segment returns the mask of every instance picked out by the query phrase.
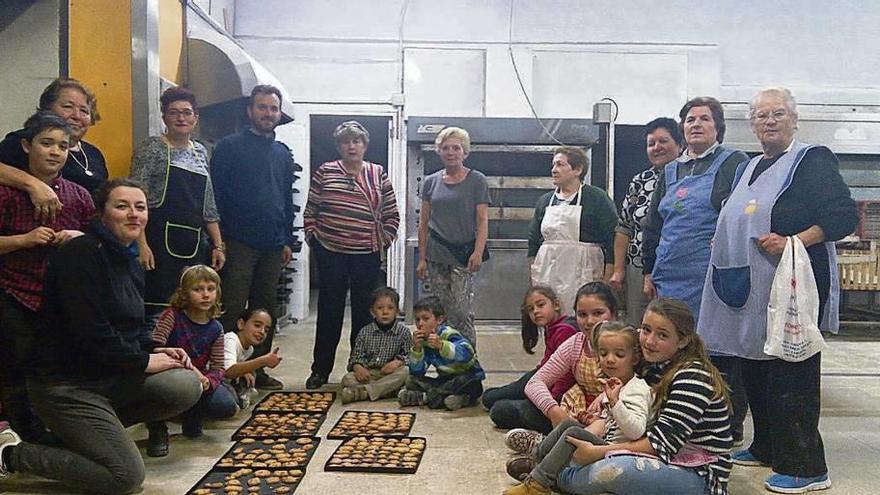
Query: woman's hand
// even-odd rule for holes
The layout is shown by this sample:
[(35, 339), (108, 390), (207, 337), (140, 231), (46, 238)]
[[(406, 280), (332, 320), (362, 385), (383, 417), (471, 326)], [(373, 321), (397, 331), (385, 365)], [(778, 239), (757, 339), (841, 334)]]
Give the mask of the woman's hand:
[(34, 187), (28, 190), (29, 197), (35, 208), (34, 213), (34, 219), (43, 224), (49, 224), (53, 223), (60, 212), (63, 206), (54, 190), (49, 185), (37, 180), (34, 183)]
[(771, 255), (780, 255), (784, 250), (787, 242), (787, 238), (774, 233), (770, 233), (759, 238), (757, 242), (760, 248)]
[(645, 274), (644, 279), (643, 292), (646, 298), (650, 300), (654, 299), (656, 296), (656, 289), (650, 274)]
[(583, 466), (591, 464), (604, 458), (604, 452), (588, 441), (581, 440), (571, 436), (566, 436), (566, 441), (570, 444), (576, 447), (576, 449), (572, 456), (572, 460)]
[(469, 272), (474, 273), (479, 271), (482, 263), (482, 252), (473, 252), (468, 261), (468, 265), (467, 267)]
[(145, 370), (145, 373), (150, 374), (154, 374), (171, 369), (182, 368), (184, 367), (180, 361), (162, 352), (150, 353), (148, 364)]
[(420, 280), (426, 280), (428, 275), (427, 264), (426, 260), (420, 260), (417, 266), (416, 272), (417, 276)]
[(608, 280), (608, 284), (612, 287), (617, 290), (623, 290), (624, 286), (625, 275), (625, 271), (623, 269), (619, 269), (615, 268)]
[(194, 369), (189, 356), (183, 349), (179, 348), (158, 347), (153, 350), (154, 353), (161, 353), (166, 355), (176, 360), (181, 363), (182, 367), (189, 369)]
[(139, 245), (139, 254), (138, 259), (140, 263), (144, 270), (149, 271), (155, 269), (155, 261), (154, 254), (148, 245), (145, 241)]

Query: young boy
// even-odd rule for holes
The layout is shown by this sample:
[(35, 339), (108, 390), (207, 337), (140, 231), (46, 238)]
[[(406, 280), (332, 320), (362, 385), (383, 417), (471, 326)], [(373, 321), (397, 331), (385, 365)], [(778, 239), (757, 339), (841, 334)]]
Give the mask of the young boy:
[(0, 390), (2, 394), (3, 410), (12, 427), (25, 441), (38, 442), (46, 439), (46, 430), (31, 410), (25, 383), (24, 369), (28, 362), (37, 330), (37, 315), (43, 303), (43, 279), (50, 255), (61, 245), (83, 233), (95, 211), (91, 196), (86, 189), (61, 177), (61, 170), (66, 162), (71, 131), (67, 123), (52, 112), (37, 112), (25, 122), (20, 145), (28, 156), (28, 173), (42, 181), (53, 189), (64, 206), (59, 215), (47, 224), (41, 224), (35, 220), (33, 206), (26, 191), (0, 185)]
[[(478, 361), (472, 344), (456, 330), (446, 326), (445, 313), (439, 299), (431, 295), (414, 304), (414, 316), (417, 329), (413, 334), (413, 343), (409, 356), (409, 368), (410, 376), (406, 383), (406, 388), (397, 395), (401, 406), (423, 405), (427, 404), (429, 408), (435, 409), (444, 407), (450, 410), (456, 410), (476, 403), (483, 390), (481, 381), (485, 378), (485, 374)], [(424, 375), (431, 364), (435, 367), (438, 374), (436, 379)]]
[(237, 328), (235, 332), (229, 332), (224, 335), (224, 363), (226, 380), (232, 385), (238, 398), (239, 408), (244, 409), (250, 405), (249, 391), (255, 387), (256, 379), (254, 372), (263, 367), (275, 368), (282, 360), (277, 348), (262, 356), (250, 360), (254, 350), (254, 346), (263, 342), (272, 323), (272, 319), (267, 310), (259, 308), (249, 309), (244, 310), (236, 322)]
[(349, 372), (342, 379), (341, 400), (343, 404), (369, 399), (373, 401), (388, 397), (394, 397), (405, 383), (409, 373), (406, 363), (406, 358), (412, 345), (412, 337), (407, 327), (397, 319), (398, 314), (399, 295), (393, 288), (381, 287), (372, 292), (370, 310), (374, 320), (359, 331), (349, 359), (348, 368)]

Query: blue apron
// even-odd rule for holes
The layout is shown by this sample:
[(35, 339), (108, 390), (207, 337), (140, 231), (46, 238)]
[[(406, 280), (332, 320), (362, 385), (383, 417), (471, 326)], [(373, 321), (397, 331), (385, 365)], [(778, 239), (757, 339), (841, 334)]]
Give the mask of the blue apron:
[(718, 214), (711, 203), (711, 195), (716, 175), (721, 166), (734, 150), (719, 147), (717, 156), (705, 173), (677, 179), (680, 163), (676, 161), (667, 164), (664, 169), (667, 189), (658, 206), (658, 212), (664, 220), (652, 275), (658, 297), (669, 297), (684, 301), (691, 309), (695, 318), (699, 315), (702, 289), (710, 257), (710, 244), (714, 234)]
[[(709, 271), (705, 278), (702, 303), (702, 312), (698, 321), (698, 332), (711, 354), (759, 360), (774, 359), (763, 352), (766, 335), (767, 309), (772, 283), (780, 256), (768, 254), (758, 247), (757, 239), (770, 232), (772, 209), (779, 197), (787, 190), (803, 157), (811, 147), (795, 141), (790, 150), (765, 171), (749, 186), (750, 178), (763, 155), (759, 155), (738, 168), (734, 189), (720, 213), (712, 250)], [(819, 328), (837, 330), (837, 319), (839, 286), (836, 269), (836, 255), (833, 241), (826, 244), (828, 250), (832, 281), (829, 299), (825, 307), (825, 317)]]

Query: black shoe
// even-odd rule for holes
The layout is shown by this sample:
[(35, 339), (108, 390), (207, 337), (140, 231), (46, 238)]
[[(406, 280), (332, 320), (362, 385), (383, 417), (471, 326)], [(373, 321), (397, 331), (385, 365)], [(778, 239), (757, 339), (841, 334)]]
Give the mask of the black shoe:
[(320, 388), (327, 383), (327, 377), (318, 374), (313, 372), (306, 381), (305, 386), (307, 390), (312, 390)]
[(185, 437), (192, 438), (197, 438), (203, 436), (202, 422), (199, 418), (193, 419), (187, 418), (182, 421), (182, 433)]
[(157, 424), (148, 424), (149, 435), (146, 452), (149, 457), (163, 457), (168, 455), (169, 451), (169, 438), (167, 426), (164, 422)]
[(256, 382), (256, 388), (263, 390), (282, 390), (284, 386), (282, 382), (267, 375), (263, 374), (257, 377)]

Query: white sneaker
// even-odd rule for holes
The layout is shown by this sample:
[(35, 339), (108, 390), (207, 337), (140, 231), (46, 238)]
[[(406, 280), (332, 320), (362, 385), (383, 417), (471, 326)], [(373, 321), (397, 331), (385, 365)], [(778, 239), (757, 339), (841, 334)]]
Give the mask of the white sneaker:
[(523, 454), (530, 454), (534, 448), (543, 440), (544, 436), (540, 433), (536, 431), (520, 428), (516, 428), (508, 431), (505, 437), (505, 443), (508, 448), (516, 452)]
[(7, 467), (3, 462), (3, 452), (6, 447), (21, 444), (21, 438), (8, 426), (0, 428), (0, 479), (6, 478), (11, 474)]

